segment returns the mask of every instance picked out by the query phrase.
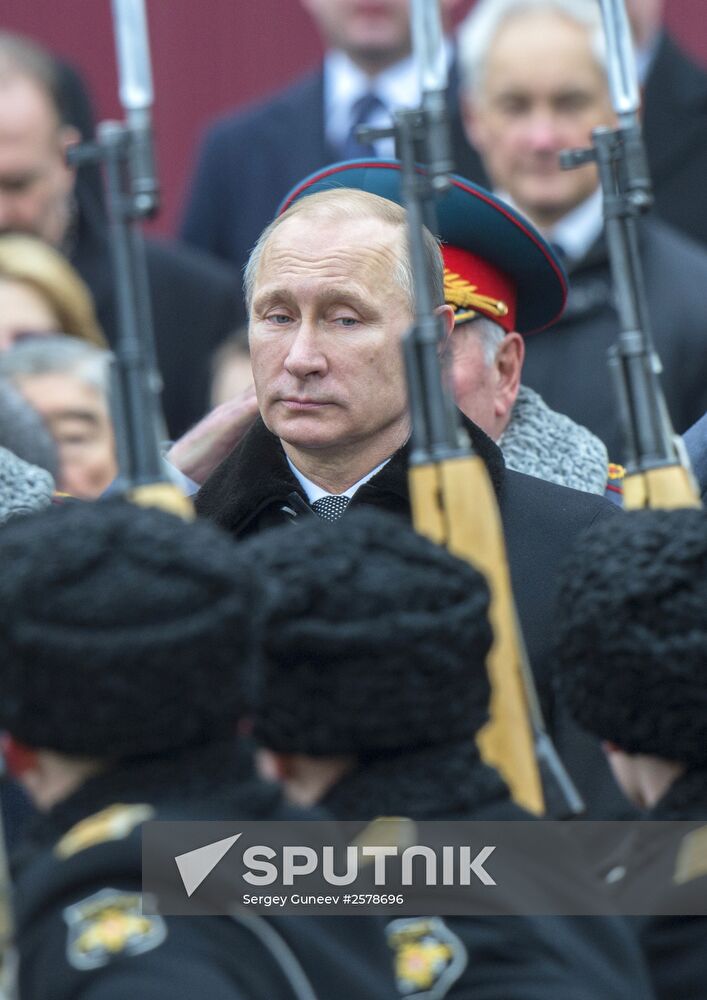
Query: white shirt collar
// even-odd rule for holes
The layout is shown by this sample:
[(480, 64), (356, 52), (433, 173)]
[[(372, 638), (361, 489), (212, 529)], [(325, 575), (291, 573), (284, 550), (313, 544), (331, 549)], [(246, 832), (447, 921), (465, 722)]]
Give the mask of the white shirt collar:
[[(324, 60), (324, 97), (325, 129), (327, 141), (336, 148), (345, 142), (350, 132), (352, 121), (352, 107), (358, 99), (368, 92), (374, 93), (382, 102), (383, 108), (371, 116), (370, 124), (377, 127), (389, 125), (392, 112), (399, 108), (411, 108), (419, 103), (420, 95), (416, 64), (412, 55), (387, 68), (374, 77), (369, 77), (341, 50), (332, 50), (327, 53)], [(392, 156), (394, 152), (393, 139), (381, 139), (375, 144), (377, 156)], [(452, 63), (453, 49), (451, 43), (447, 42), (448, 65)]]
[(645, 86), (659, 46), (661, 38), (661, 34), (659, 30), (644, 46), (635, 48), (635, 55), (638, 79), (641, 87)]
[[(304, 491), (310, 504), (323, 497), (333, 495), (315, 484), (301, 473), (292, 462), (288, 456), (286, 456), (290, 468), (300, 484)], [(341, 495), (352, 498), (358, 489), (367, 482), (383, 468), (391, 459), (387, 458), (348, 489)]]
[[(603, 227), (603, 204), (601, 187), (597, 187), (592, 195), (573, 209), (552, 228), (539, 230), (547, 241), (559, 246), (570, 261), (581, 260), (601, 234)], [(524, 214), (507, 193), (500, 191), (495, 194), (521, 214)]]
[(583, 258), (601, 234), (603, 227), (603, 203), (601, 187), (597, 188), (587, 199), (577, 206), (564, 217), (549, 231), (544, 234), (549, 241), (560, 246), (570, 261), (577, 261)]

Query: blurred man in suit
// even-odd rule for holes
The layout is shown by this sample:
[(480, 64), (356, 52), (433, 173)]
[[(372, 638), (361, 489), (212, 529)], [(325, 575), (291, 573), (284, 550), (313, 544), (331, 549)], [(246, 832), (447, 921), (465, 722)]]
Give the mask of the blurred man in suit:
[[(603, 236), (602, 199), (596, 168), (592, 163), (572, 172), (560, 170), (558, 155), (563, 149), (589, 145), (593, 128), (614, 123), (604, 63), (604, 43), (599, 6), (592, 0), (480, 0), (460, 30), (459, 43), (465, 82), (464, 112), (466, 125), (498, 193), (528, 217), (564, 255), (570, 278), (570, 296), (561, 321), (527, 339), (524, 381), (550, 405), (601, 437), (613, 458), (621, 462), (625, 447), (605, 354), (618, 336), (618, 319), (612, 301), (613, 292), (606, 246)], [(640, 240), (654, 340), (664, 365), (663, 385), (676, 431), (683, 432), (707, 409), (707, 352), (703, 349), (707, 326), (703, 314), (703, 289), (707, 283), (707, 254), (656, 218), (641, 220)]]
[(693, 238), (707, 244), (707, 204), (702, 194), (707, 167), (707, 73), (684, 52), (663, 26), (664, 0), (625, 0), (634, 33), (639, 77), (643, 90), (643, 130), (655, 198), (655, 210), (660, 217)]
[[(75, 170), (65, 163), (66, 149), (81, 138), (79, 131), (67, 122), (61, 76), (49, 55), (26, 39), (0, 33), (0, 231), (31, 232), (60, 249), (70, 259), (92, 292), (99, 320), (110, 343), (116, 343), (117, 319), (106, 219), (92, 183), (76, 184)], [(147, 261), (158, 360), (165, 383), (163, 403), (170, 433), (175, 437), (201, 416), (207, 407), (210, 351), (231, 331), (235, 322), (237, 294), (235, 277), (218, 263), (195, 251), (150, 240), (147, 244)]]
[[(411, 54), (409, 0), (379, 0), (374, 4), (364, 4), (357, 0), (301, 0), (304, 7), (313, 18), (327, 49), (321, 66), (267, 100), (223, 118), (210, 128), (200, 150), (196, 170), (180, 233), (188, 243), (227, 259), (241, 271), (259, 234), (274, 215), (280, 201), (299, 180), (331, 162), (352, 158), (393, 155), (392, 140), (381, 140), (373, 146), (360, 145), (353, 134), (357, 124), (386, 125), (394, 109), (414, 106), (419, 100), (417, 73)], [(455, 164), (459, 173), (475, 181), (484, 178), (479, 159), (465, 139), (457, 101), (458, 79), (455, 56), (451, 42), (448, 51), (450, 74), (449, 105)], [(442, 0), (442, 11), (448, 26), (455, 12), (463, 8), (465, 0)]]

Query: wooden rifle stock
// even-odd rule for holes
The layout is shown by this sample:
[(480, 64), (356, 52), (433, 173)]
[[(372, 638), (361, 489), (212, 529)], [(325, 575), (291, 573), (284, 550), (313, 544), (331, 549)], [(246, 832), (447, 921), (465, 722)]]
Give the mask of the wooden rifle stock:
[(410, 467), (409, 478), (414, 527), (419, 532), (475, 566), (485, 575), (491, 595), (489, 613), (494, 639), (487, 663), (492, 692), (490, 709), (491, 719), (476, 738), (485, 761), (499, 771), (509, 786), (514, 801), (539, 816), (546, 810), (531, 721), (533, 696), (529, 694), (529, 674), (512, 594), (502, 526), (492, 485), (482, 458), (470, 455), (433, 464), (423, 464)]
[[(431, 93), (426, 93), (425, 72), (420, 72), (422, 103), (419, 108), (397, 111), (391, 129), (359, 128), (358, 138), (365, 142), (392, 135), (402, 167), (402, 194), (407, 216), (408, 246), (415, 287), (415, 321), (403, 343), (412, 426), (409, 483), (414, 525), (418, 531), (478, 568), (486, 577), (491, 594), (490, 618), (495, 638), (487, 664), (492, 691), (490, 709), (491, 721), (479, 736), (479, 748), (485, 760), (503, 774), (516, 802), (537, 814), (574, 815), (582, 810), (582, 802), (564, 769), (545, 730), (515, 611), (502, 526), (493, 487), (482, 459), (473, 453), (469, 439), (459, 424), (459, 413), (444, 386), (439, 356), (441, 323), (433, 293), (424, 244), (424, 226), (436, 233), (434, 201), (449, 185), (448, 142), (439, 140), (446, 127), (438, 99), (443, 81), (437, 78)], [(439, 6), (431, 0), (413, 0), (413, 26), (438, 21), (432, 34), (439, 39), (439, 53), (431, 61), (437, 66), (444, 66)], [(418, 69), (427, 65), (425, 32), (416, 34), (414, 47)]]
[(654, 468), (630, 474), (625, 477), (623, 487), (624, 505), (627, 510), (634, 510), (647, 508), (668, 510), (693, 507), (698, 508), (702, 506), (691, 472), (681, 464)]

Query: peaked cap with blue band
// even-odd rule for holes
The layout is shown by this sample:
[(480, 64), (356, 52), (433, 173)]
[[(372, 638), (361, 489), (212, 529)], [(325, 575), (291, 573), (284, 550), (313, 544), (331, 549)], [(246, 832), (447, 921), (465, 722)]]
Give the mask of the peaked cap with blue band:
[[(531, 334), (545, 328), (558, 319), (564, 308), (567, 295), (567, 279), (562, 266), (549, 245), (527, 220), (489, 192), (457, 175), (451, 175), (451, 188), (436, 201), (438, 227), (445, 263), (445, 298), (454, 306), (458, 323), (484, 314), (506, 329)], [(280, 205), (278, 215), (304, 196), (323, 191), (350, 188), (374, 194), (403, 205), (401, 163), (396, 160), (355, 160), (330, 165), (310, 175), (293, 188)]]

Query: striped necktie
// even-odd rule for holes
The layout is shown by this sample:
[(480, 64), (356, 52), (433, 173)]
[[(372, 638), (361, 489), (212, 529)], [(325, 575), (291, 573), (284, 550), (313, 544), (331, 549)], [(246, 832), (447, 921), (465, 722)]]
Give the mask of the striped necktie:
[(372, 143), (361, 143), (356, 137), (356, 129), (360, 126), (368, 123), (374, 113), (384, 107), (383, 103), (374, 93), (366, 93), (355, 101), (351, 109), (351, 126), (347, 137), (341, 149), (342, 158), (346, 160), (375, 157), (375, 149)]

